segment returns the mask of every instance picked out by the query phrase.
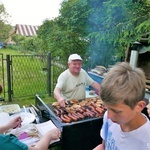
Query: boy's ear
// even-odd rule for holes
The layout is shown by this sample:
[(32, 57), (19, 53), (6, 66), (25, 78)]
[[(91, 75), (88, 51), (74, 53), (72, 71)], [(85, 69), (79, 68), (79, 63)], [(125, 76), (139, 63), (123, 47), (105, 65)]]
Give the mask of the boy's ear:
[(142, 111), (146, 106), (146, 102), (143, 100), (141, 101), (139, 101), (136, 106), (136, 108), (138, 111)]

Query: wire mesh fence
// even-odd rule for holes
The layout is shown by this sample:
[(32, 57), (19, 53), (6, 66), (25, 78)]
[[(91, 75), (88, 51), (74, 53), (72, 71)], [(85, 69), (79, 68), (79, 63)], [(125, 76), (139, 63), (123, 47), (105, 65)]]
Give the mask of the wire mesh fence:
[(43, 95), (48, 94), (53, 95), (53, 91), (55, 87), (59, 74), (64, 71), (67, 67), (66, 62), (65, 60), (56, 58), (54, 57), (52, 58), (51, 54), (47, 54), (49, 55), (7, 55), (6, 58), (3, 58), (3, 55), (0, 55), (0, 73), (1, 79), (0, 77), (0, 82), (4, 84), (4, 94), (6, 94), (7, 95), (3, 97), (8, 97), (9, 101), (13, 100), (15, 98), (20, 98), (29, 96), (33, 96), (33, 97), (37, 94)]
[(12, 55), (11, 58), (12, 63), (11, 68), (12, 87), (12, 96), (15, 97), (19, 97), (35, 95), (36, 93), (43, 94), (47, 94), (47, 70), (45, 69), (47, 66), (47, 55), (37, 56), (39, 55)]
[[(5, 82), (4, 77), (4, 65), (3, 58), (3, 54), (0, 54), (0, 83), (4, 88), (5, 83), (4, 85)], [(2, 92), (0, 96), (0, 100), (3, 100), (5, 96), (5, 87), (2, 91)]]
[(51, 66), (52, 73), (52, 77), (53, 75), (52, 80), (52, 87), (53, 85), (52, 89), (54, 90), (54, 88), (57, 82), (57, 79), (61, 72), (62, 73), (66, 68), (67, 70), (67, 65), (66, 61), (62, 59), (59, 60), (55, 58), (52, 60), (52, 68)]

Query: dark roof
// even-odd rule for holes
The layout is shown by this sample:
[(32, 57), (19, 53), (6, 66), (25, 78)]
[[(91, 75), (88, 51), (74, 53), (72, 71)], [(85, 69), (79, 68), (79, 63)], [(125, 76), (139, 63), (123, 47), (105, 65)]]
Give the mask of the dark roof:
[(26, 25), (16, 24), (15, 29), (15, 33), (20, 35), (29, 36), (36, 36), (37, 34), (36, 33), (39, 27), (39, 26)]

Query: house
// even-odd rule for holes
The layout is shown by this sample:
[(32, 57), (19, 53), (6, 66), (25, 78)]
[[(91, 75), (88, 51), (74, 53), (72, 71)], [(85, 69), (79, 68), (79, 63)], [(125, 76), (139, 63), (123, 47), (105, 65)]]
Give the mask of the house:
[(39, 27), (40, 26), (26, 25), (20, 24), (16, 24), (16, 25), (11, 31), (9, 35), (9, 36), (8, 40), (5, 41), (5, 45), (6, 43), (9, 44), (14, 44), (14, 42), (12, 41), (12, 37), (15, 33), (16, 34), (28, 37), (36, 36), (37, 35), (37, 31)]
[(37, 35), (37, 31), (39, 27), (39, 26), (25, 25), (20, 24), (16, 24), (16, 25), (11, 34), (12, 37), (13, 34), (17, 34), (22, 35), (27, 37), (36, 36)]

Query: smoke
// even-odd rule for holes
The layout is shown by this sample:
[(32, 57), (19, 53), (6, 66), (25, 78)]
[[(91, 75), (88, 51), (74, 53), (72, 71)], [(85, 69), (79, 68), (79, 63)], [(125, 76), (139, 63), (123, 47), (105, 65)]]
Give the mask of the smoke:
[[(89, 59), (88, 64), (89, 65), (93, 68), (97, 65), (102, 65), (106, 67), (109, 65), (115, 64), (117, 60), (118, 62), (118, 57), (116, 57), (115, 51), (117, 48), (117, 41), (115, 41), (118, 36), (119, 32), (122, 33), (123, 27), (124, 26), (119, 23), (123, 21), (126, 15), (126, 7), (124, 6), (125, 2), (126, 1), (120, 0), (113, 0), (115, 1), (107, 0), (93, 0), (95, 1), (90, 0), (89, 3), (90, 11), (87, 23), (88, 25), (87, 31), (88, 33), (88, 38), (90, 39), (90, 43), (87, 49), (87, 54), (89, 55)], [(119, 27), (120, 25), (120, 31), (118, 31)]]

